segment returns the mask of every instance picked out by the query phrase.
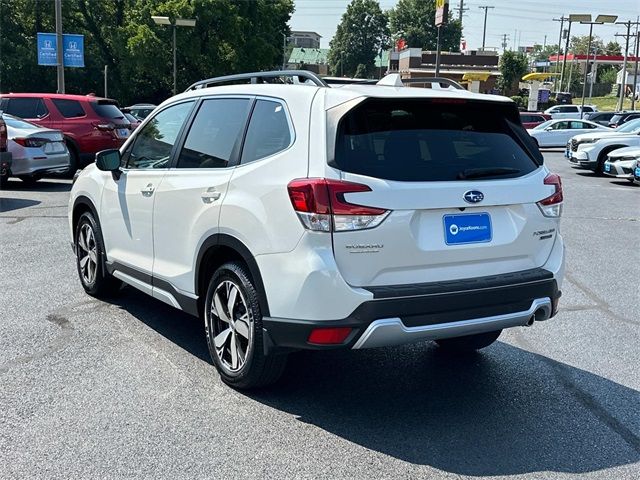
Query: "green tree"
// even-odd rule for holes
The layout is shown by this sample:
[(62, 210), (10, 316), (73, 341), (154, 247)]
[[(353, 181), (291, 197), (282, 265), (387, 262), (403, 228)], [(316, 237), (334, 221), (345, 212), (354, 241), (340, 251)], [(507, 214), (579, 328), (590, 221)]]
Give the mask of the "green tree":
[[(583, 36), (572, 36), (570, 43), (570, 52), (579, 55), (586, 55), (588, 46), (589, 37), (587, 34)], [(601, 54), (605, 51), (605, 47), (603, 42), (598, 36), (593, 36), (591, 43), (591, 54), (595, 51)]]
[(506, 51), (500, 58), (499, 66), (501, 74), (498, 85), (504, 95), (512, 95), (516, 93), (518, 89), (518, 83), (522, 77), (528, 72), (528, 61), (526, 55), (520, 52)]
[(360, 76), (371, 76), (375, 70), (375, 58), (381, 49), (389, 48), (389, 32), (387, 15), (381, 9), (377, 0), (352, 0), (343, 16), (334, 36), (330, 43), (330, 49), (328, 57), (328, 62), (333, 75), (340, 75), (355, 76), (357, 71)]
[(611, 41), (607, 43), (607, 44), (604, 48), (605, 55), (618, 56), (622, 55), (622, 48), (620, 44), (614, 41)]
[[(65, 69), (67, 93), (103, 93), (103, 69), (108, 66), (109, 95), (124, 103), (139, 101), (159, 102), (172, 94), (172, 72), (171, 29), (153, 24), (152, 15), (193, 18), (197, 21), (195, 28), (177, 28), (178, 91), (200, 79), (219, 75), (274, 68), (282, 62), (282, 34), (289, 34), (288, 22), (293, 11), (293, 0), (256, 0), (239, 2), (230, 0), (63, 0), (64, 32), (85, 34), (85, 68)], [(1, 62), (1, 91), (56, 91), (56, 68), (37, 66), (35, 32), (54, 32), (54, 3), (49, 0), (0, 0)]]
[[(389, 25), (394, 38), (403, 38), (409, 47), (435, 50), (437, 46), (437, 28), (435, 24), (435, 2), (431, 0), (399, 0), (395, 8), (389, 10)], [(457, 20), (453, 20), (449, 14), (449, 22), (441, 28), (441, 49), (445, 51), (459, 51), (460, 42), (462, 34), (461, 23)]]

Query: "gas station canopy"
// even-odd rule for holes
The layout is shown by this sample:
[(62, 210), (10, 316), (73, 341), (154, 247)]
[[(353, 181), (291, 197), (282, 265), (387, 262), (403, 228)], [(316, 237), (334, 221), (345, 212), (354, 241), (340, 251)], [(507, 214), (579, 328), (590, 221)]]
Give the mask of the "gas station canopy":
[(543, 72), (539, 73), (531, 73), (527, 74), (522, 77), (522, 81), (542, 81), (548, 78), (556, 76), (560, 76), (560, 74), (558, 73), (546, 73)]

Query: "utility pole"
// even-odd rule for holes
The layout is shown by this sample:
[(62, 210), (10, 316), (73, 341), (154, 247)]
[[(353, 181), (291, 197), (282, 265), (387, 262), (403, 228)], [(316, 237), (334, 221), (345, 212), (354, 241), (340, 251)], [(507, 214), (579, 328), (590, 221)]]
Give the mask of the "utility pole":
[(464, 13), (465, 12), (469, 10), (468, 8), (464, 7), (464, 0), (460, 0), (459, 3), (459, 7), (454, 8), (457, 10), (458, 10), (458, 19), (461, 24), (462, 24), (462, 20)]
[[(616, 37), (625, 37), (625, 45), (623, 65), (622, 72), (622, 79), (617, 106), (618, 111), (622, 110), (624, 103), (624, 98), (627, 82), (627, 64), (629, 47), (629, 43), (631, 36), (631, 29), (632, 25), (636, 25), (636, 29), (639, 22), (626, 21), (628, 22), (616, 22), (616, 24), (626, 26), (627, 30), (627, 34), (615, 34)], [(634, 90), (633, 95), (635, 98), (635, 76), (634, 79)], [(637, 58), (636, 61), (637, 64)]]
[[(565, 71), (566, 63), (568, 52), (570, 39), (571, 27), (572, 23), (570, 18), (568, 21), (568, 27), (566, 37), (563, 59), (561, 70), (561, 74), (560, 78), (559, 89), (561, 91), (563, 87), (563, 83)], [(570, 79), (567, 85), (567, 91), (569, 91)]]
[(504, 33), (506, 34), (502, 34), (502, 44), (503, 52), (506, 51), (506, 50), (508, 46), (509, 34)]
[(64, 66), (63, 49), (62, 11), (62, 0), (55, 0), (55, 16), (56, 38), (56, 42), (57, 80), (57, 93), (64, 94), (65, 92)]
[(640, 46), (640, 33), (639, 31), (640, 17), (638, 17), (636, 23), (636, 27), (635, 58), (634, 79), (634, 83), (632, 95), (632, 102), (631, 109), (635, 111), (635, 106), (638, 81), (639, 66)]
[[(560, 30), (559, 37), (556, 63), (555, 64), (555, 73), (558, 73), (560, 64), (560, 58), (562, 51), (562, 36), (564, 28), (564, 22), (568, 20), (563, 14), (559, 19), (555, 18), (551, 20), (560, 22)], [(554, 90), (558, 91), (557, 85), (558, 81), (557, 75), (554, 79)]]
[(488, 6), (484, 5), (486, 6), (481, 6), (477, 7), (480, 9), (484, 9), (484, 22), (483, 31), (482, 50), (486, 49), (485, 48), (486, 32), (487, 18), (487, 14), (489, 9), (492, 9), (496, 7), (492, 6)]

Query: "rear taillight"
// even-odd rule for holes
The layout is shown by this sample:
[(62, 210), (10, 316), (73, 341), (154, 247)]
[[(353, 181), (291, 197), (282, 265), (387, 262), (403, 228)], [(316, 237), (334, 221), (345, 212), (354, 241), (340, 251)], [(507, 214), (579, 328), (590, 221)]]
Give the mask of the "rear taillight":
[(45, 145), (50, 140), (41, 138), (32, 138), (26, 137), (28, 138), (13, 138), (12, 140), (24, 147), (33, 148), (39, 148)]
[(4, 152), (7, 151), (7, 146), (8, 141), (7, 134), (7, 129), (5, 121), (2, 118), (1, 113), (0, 116), (0, 152)]
[(545, 217), (560, 217), (562, 213), (563, 195), (562, 183), (559, 175), (555, 174), (550, 174), (545, 177), (544, 182), (545, 185), (552, 185), (556, 188), (554, 194), (536, 203)]
[(345, 198), (345, 194), (372, 191), (369, 186), (350, 182), (320, 178), (310, 178), (293, 180), (288, 185), (288, 191), (292, 204), (304, 227), (310, 230), (327, 232), (334, 231), (349, 231), (369, 229), (377, 226), (385, 219), (389, 212), (388, 210), (349, 203)]

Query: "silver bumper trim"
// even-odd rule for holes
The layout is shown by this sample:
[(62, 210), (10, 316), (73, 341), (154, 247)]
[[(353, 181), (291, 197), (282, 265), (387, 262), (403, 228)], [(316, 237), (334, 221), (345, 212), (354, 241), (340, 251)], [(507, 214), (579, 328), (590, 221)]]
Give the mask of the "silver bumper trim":
[(406, 327), (399, 318), (387, 318), (373, 321), (354, 345), (352, 349), (359, 349), (398, 345), (420, 341), (457, 337), (493, 331), (512, 327), (529, 325), (535, 320), (546, 320), (551, 317), (552, 309), (552, 304), (549, 297), (534, 299), (529, 309), (525, 311), (448, 323), (413, 327)]

